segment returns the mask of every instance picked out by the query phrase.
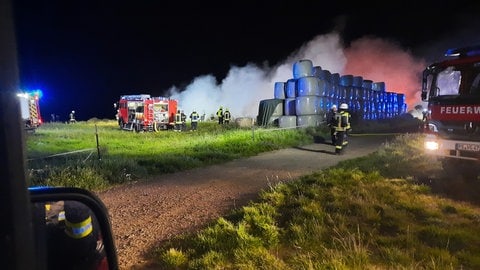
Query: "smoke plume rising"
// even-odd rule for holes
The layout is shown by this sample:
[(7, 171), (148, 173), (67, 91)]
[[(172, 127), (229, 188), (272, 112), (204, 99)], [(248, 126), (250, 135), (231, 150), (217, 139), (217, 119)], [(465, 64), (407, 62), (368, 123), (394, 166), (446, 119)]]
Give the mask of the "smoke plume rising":
[(187, 115), (194, 109), (201, 114), (205, 113), (207, 117), (214, 115), (219, 106), (229, 108), (234, 118), (243, 117), (257, 117), (260, 100), (274, 98), (274, 82), (285, 82), (293, 77), (292, 67), (295, 62), (302, 59), (308, 59), (312, 61), (314, 66), (319, 66), (325, 70), (342, 75), (349, 74), (377, 82), (385, 82), (387, 92), (405, 93), (408, 108), (412, 108), (421, 101), (419, 92), (421, 84), (420, 76), (425, 64), (424, 60), (415, 59), (411, 54), (393, 43), (373, 37), (365, 37), (352, 42), (350, 47), (345, 48), (339, 33), (334, 32), (317, 36), (302, 46), (283, 61), (271, 67), (260, 67), (254, 64), (248, 64), (242, 67), (233, 66), (223, 80), (219, 82), (213, 75), (204, 75), (194, 78), (192, 82), (182, 90), (174, 86), (168, 90), (171, 97), (178, 100), (180, 108), (184, 110)]

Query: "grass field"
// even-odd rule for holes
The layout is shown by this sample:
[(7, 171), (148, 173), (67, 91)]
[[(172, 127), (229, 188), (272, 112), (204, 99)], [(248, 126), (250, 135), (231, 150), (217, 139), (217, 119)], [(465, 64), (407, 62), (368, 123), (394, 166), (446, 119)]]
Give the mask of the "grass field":
[(259, 128), (237, 128), (234, 123), (227, 125), (219, 125), (215, 122), (200, 122), (197, 131), (175, 132), (171, 130), (138, 133), (119, 129), (117, 122), (113, 120), (101, 121), (78, 122), (74, 124), (48, 123), (38, 128), (36, 132), (27, 136), (27, 153), (30, 185), (71, 186), (85, 188), (92, 190), (101, 190), (119, 184), (144, 178), (148, 175), (174, 172), (228, 161), (286, 147), (302, 145), (313, 142), (313, 134), (320, 131), (312, 129), (289, 129), (271, 130)]
[[(415, 180), (439, 169), (440, 164), (423, 154), (421, 136), (417, 133), (407, 133), (397, 137), (395, 141), (374, 153), (365, 157), (342, 162), (336, 166), (301, 178), (295, 181), (275, 186), (261, 194), (261, 200), (236, 210), (197, 233), (176, 238), (155, 248), (152, 259), (158, 263), (160, 269), (480, 269), (480, 209), (476, 206), (437, 196), (427, 186), (416, 184)], [(240, 129), (234, 125), (220, 126), (213, 122), (200, 123), (198, 132), (181, 132), (165, 131), (153, 133), (136, 133), (119, 130), (115, 121), (91, 121), (72, 124), (46, 124), (27, 137), (29, 179), (31, 185), (52, 185), (73, 186), (99, 190), (154, 174), (173, 172), (227, 161), (281, 148), (311, 143), (314, 136), (327, 134), (325, 129), (296, 129), (274, 130), (255, 128)]]

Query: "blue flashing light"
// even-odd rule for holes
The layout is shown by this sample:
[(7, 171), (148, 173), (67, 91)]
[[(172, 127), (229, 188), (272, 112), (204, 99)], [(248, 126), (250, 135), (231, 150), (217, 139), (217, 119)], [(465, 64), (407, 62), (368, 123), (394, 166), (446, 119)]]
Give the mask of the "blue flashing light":
[(462, 57), (467, 56), (471, 56), (480, 55), (480, 45), (474, 45), (476, 46), (472, 46), (460, 48), (453, 48), (449, 49), (445, 52), (445, 56)]

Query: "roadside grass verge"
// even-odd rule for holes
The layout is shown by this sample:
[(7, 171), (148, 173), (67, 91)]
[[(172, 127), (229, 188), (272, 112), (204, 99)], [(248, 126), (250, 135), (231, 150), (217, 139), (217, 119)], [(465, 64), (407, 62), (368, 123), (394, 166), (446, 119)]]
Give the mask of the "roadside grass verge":
[(227, 125), (220, 125), (215, 122), (200, 122), (196, 132), (175, 132), (171, 130), (156, 132), (144, 132), (138, 133), (119, 129), (115, 120), (96, 120), (72, 124), (54, 123), (46, 123), (27, 137), (27, 166), (30, 185), (66, 186), (84, 188), (97, 191), (119, 184), (145, 179), (150, 175), (175, 172), (224, 162), (282, 148), (304, 145), (313, 142), (313, 135), (320, 132), (312, 128), (302, 129), (280, 129), (274, 131), (256, 127), (253, 129), (237, 128), (234, 123)]
[(416, 178), (434, 172), (440, 165), (422, 154), (420, 134), (407, 134), (399, 136), (389, 144), (369, 156), (342, 162), (336, 166), (302, 177), (295, 181), (279, 184), (261, 192), (259, 200), (236, 210), (226, 216), (219, 218), (206, 228), (193, 234), (185, 234), (163, 243), (152, 251), (153, 260), (157, 262), (159, 269), (480, 269), (480, 208), (437, 196), (427, 186), (414, 183)]

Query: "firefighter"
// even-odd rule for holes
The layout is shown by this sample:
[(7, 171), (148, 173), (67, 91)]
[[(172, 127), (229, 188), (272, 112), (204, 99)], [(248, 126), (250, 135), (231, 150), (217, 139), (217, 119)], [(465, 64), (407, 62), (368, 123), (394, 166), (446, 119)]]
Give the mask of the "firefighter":
[(348, 104), (342, 103), (339, 107), (338, 111), (335, 115), (336, 121), (335, 132), (336, 136), (335, 153), (338, 154), (343, 154), (345, 148), (348, 144), (348, 132), (350, 132), (351, 128), (350, 122), (351, 116), (348, 110)]
[(75, 123), (76, 121), (75, 116), (75, 112), (76, 111), (72, 110), (69, 116), (70, 116), (69, 122), (71, 123)]
[(108, 269), (108, 265), (100, 231), (99, 226), (92, 211), (85, 204), (75, 201), (61, 201), (45, 205), (47, 228), (48, 236), (47, 240), (48, 246), (48, 269), (84, 269), (93, 270)]
[(181, 111), (181, 129), (182, 131), (186, 131), (186, 117), (187, 119), (186, 115), (182, 109)]
[(332, 145), (335, 145), (336, 141), (336, 120), (335, 116), (337, 112), (337, 106), (334, 104), (333, 104), (328, 112), (327, 111), (326, 117), (326, 121), (327, 125), (330, 129), (330, 133)]
[(181, 111), (179, 110), (177, 110), (177, 113), (175, 115), (175, 126), (174, 130), (177, 131), (181, 131), (182, 127), (182, 120)]
[(220, 106), (216, 113), (216, 114), (218, 118), (218, 124), (223, 124), (224, 120), (224, 117), (223, 108), (224, 107)]
[(224, 112), (224, 116), (223, 118), (224, 124), (229, 124), (229, 123), (231, 119), (231, 114), (228, 108), (226, 108)]
[(198, 122), (200, 117), (198, 113), (197, 113), (195, 109), (194, 109), (190, 115), (191, 123), (191, 130), (196, 131), (197, 129)]

